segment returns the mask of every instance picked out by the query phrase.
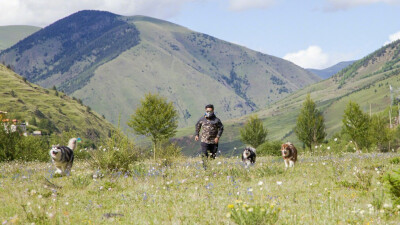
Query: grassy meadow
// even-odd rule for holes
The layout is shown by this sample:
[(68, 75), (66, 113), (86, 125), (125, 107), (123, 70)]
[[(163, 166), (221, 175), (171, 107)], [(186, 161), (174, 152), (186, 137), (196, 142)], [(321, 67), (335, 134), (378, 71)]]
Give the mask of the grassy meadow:
[[(27, 162), (9, 162), (0, 164), (0, 222), (6, 224), (171, 224), (400, 224), (400, 206), (393, 205), (384, 177), (390, 172), (400, 167), (400, 153), (378, 153), (330, 155), (326, 154), (318, 156), (300, 154), (298, 163), (294, 169), (285, 170), (283, 160), (279, 157), (259, 157), (255, 165), (245, 168), (238, 157), (227, 158), (221, 157), (203, 164), (200, 158), (178, 158), (170, 165), (164, 167), (162, 162), (146, 161), (132, 165), (128, 173), (112, 173), (104, 174), (91, 168), (87, 160), (77, 160), (73, 167), (72, 176), (54, 177), (55, 169), (51, 163)], [(327, 149), (327, 145), (318, 149)]]

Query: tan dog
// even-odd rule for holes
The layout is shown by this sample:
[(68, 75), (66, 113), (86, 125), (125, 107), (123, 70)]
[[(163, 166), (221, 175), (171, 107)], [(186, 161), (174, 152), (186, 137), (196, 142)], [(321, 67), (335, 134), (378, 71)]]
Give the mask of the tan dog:
[(297, 160), (297, 150), (293, 144), (289, 142), (282, 144), (281, 151), (283, 159), (284, 159), (285, 165), (286, 168), (290, 167), (294, 167), (295, 163)]

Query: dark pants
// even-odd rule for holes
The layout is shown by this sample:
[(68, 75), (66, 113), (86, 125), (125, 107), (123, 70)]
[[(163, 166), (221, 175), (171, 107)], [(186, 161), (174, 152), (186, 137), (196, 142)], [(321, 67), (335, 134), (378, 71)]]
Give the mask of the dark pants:
[(218, 144), (209, 144), (202, 142), (201, 141), (201, 146), (203, 157), (204, 155), (207, 159), (210, 152), (210, 158), (215, 159), (217, 151), (218, 151)]

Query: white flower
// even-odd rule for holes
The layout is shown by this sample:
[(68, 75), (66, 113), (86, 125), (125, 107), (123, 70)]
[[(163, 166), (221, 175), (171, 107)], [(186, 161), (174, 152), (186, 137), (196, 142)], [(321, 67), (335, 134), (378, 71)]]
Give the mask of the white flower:
[(372, 208), (374, 206), (372, 204), (368, 204), (367, 206), (368, 208)]
[(327, 149), (330, 150), (330, 146), (328, 146)]
[(251, 192), (254, 190), (252, 188), (248, 188), (248, 191)]
[(391, 208), (393, 206), (391, 205), (386, 203), (382, 206), (385, 208)]
[(338, 139), (339, 138), (335, 138), (334, 141), (336, 142)]
[(317, 147), (319, 146), (315, 146), (315, 149), (319, 148)]
[(282, 185), (282, 182), (281, 181), (277, 181), (277, 185)]
[(263, 185), (263, 183), (264, 182), (260, 181), (258, 183), (259, 186)]
[(221, 162), (218, 162), (217, 165), (221, 165)]
[(207, 181), (210, 179), (207, 177), (204, 179)]

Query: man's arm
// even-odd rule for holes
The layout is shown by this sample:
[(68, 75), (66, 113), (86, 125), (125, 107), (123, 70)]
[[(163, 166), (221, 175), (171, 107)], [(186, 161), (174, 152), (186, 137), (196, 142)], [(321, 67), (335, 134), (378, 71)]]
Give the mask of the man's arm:
[(196, 122), (195, 129), (195, 136), (198, 138), (195, 138), (197, 142), (199, 135), (202, 124), (201, 121), (202, 118), (201, 117), (197, 123)]
[(217, 127), (218, 127), (217, 139), (218, 137), (219, 139), (222, 135), (224, 128), (224, 127), (221, 121), (219, 119)]

